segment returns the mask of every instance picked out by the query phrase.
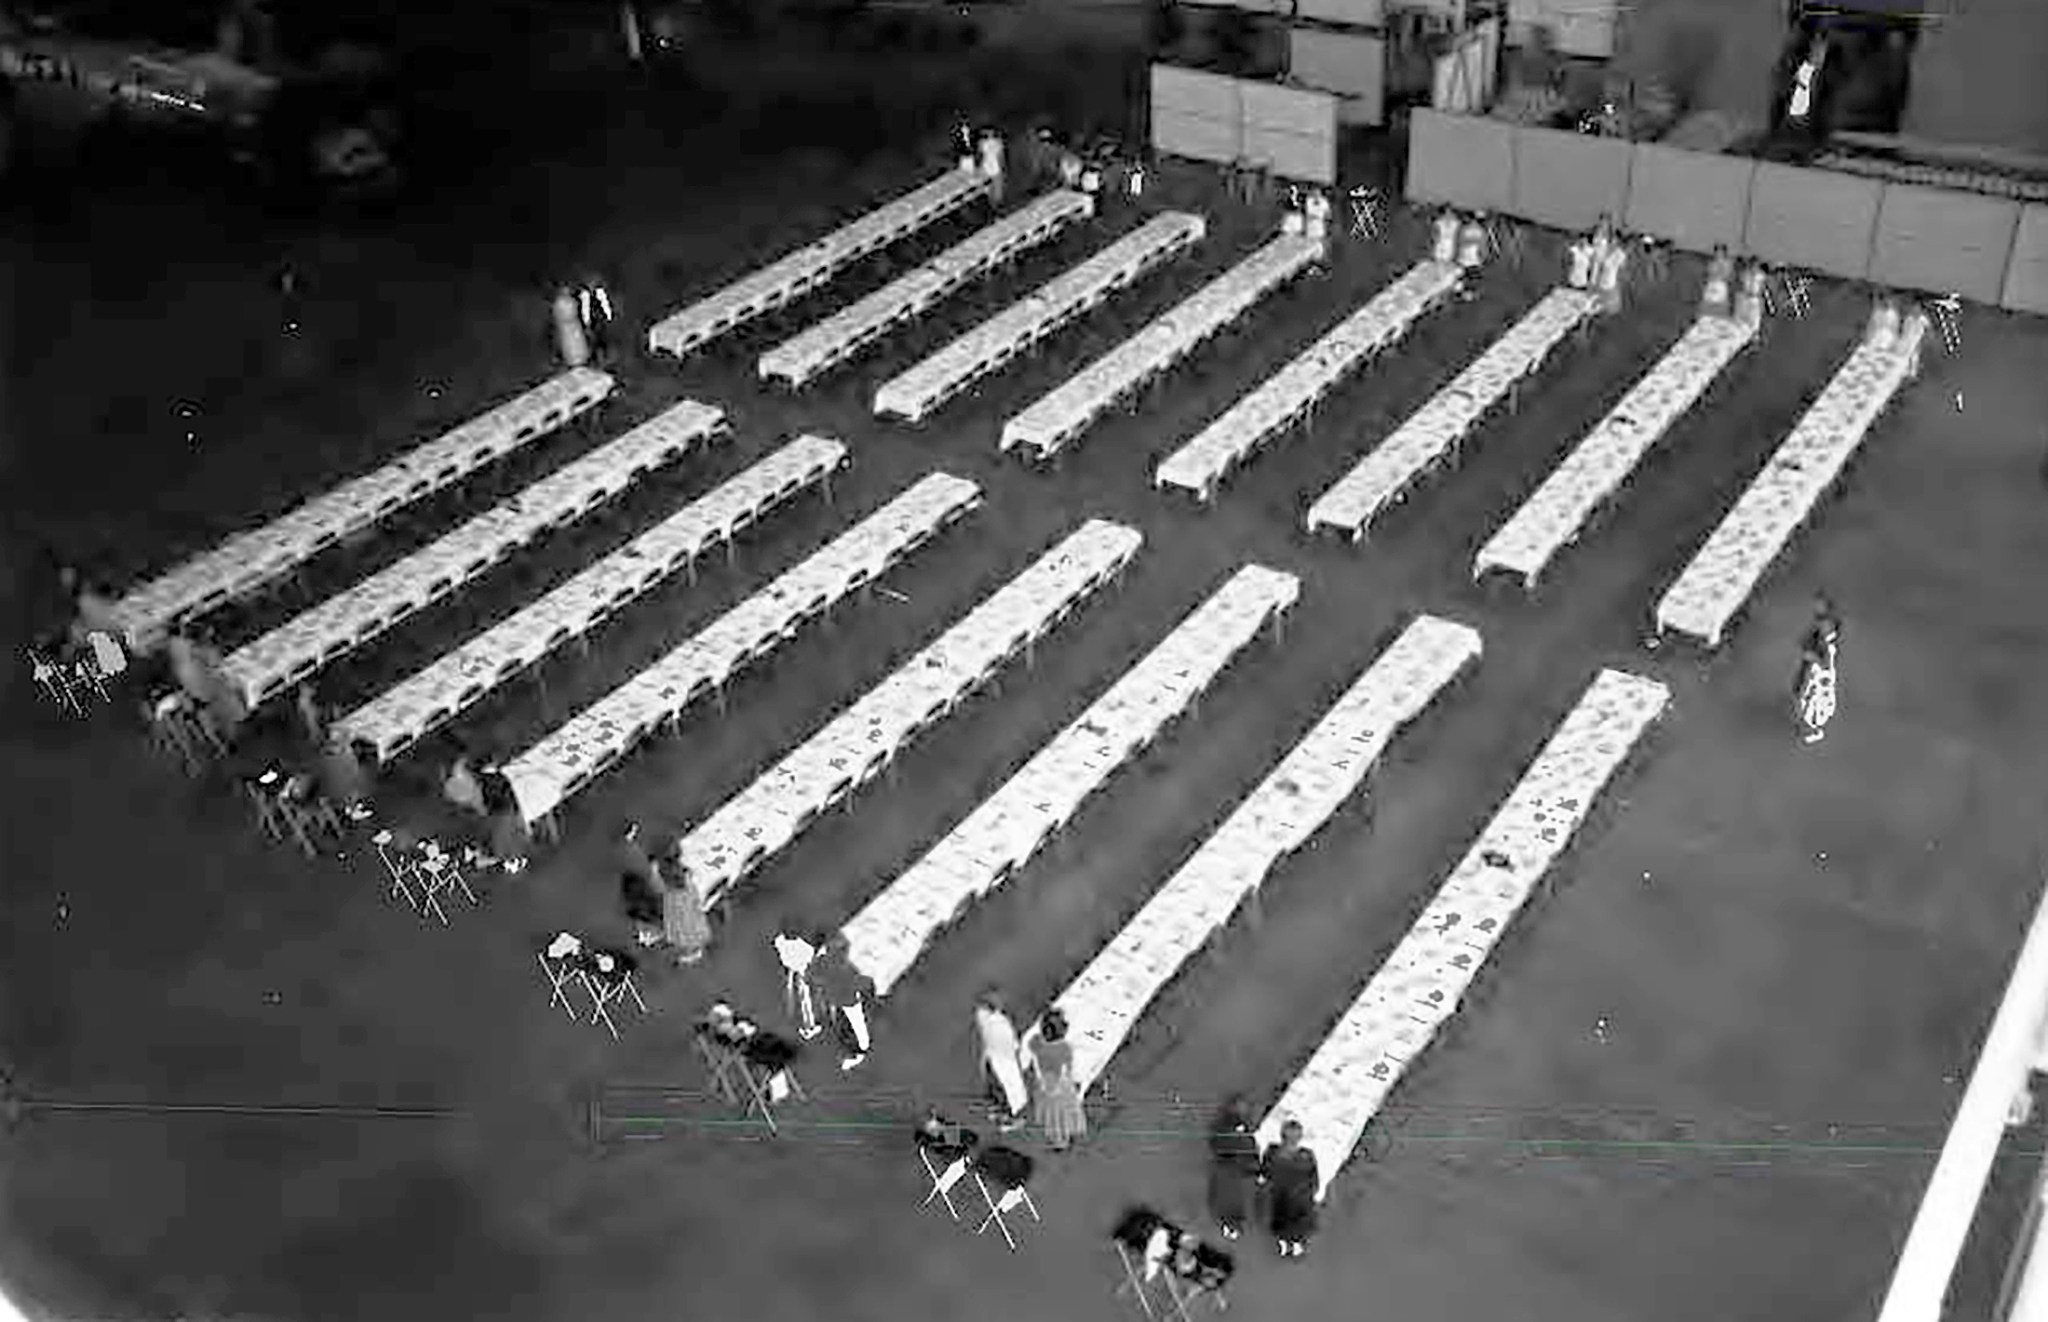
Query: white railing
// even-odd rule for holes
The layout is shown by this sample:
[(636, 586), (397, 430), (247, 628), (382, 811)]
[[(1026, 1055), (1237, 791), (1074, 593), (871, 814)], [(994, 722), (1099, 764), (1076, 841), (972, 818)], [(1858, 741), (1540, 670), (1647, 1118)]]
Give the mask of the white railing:
[[(1941, 1322), (1944, 1300), (2015, 1103), (2039, 1057), (2044, 1017), (2048, 1017), (2048, 896), (2040, 903), (1906, 1241), (1877, 1322)], [(2022, 1291), (2022, 1304), (2031, 1298), (2038, 1309), (2043, 1294), (2037, 1282), (2034, 1291)], [(2025, 1319), (2032, 1315), (2015, 1308), (2012, 1318)]]

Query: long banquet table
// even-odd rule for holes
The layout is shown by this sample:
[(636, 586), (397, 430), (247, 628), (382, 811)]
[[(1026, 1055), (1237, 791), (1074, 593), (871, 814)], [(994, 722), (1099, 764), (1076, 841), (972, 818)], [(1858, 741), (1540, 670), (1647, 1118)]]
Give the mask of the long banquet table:
[(904, 240), (993, 192), (994, 181), (976, 169), (955, 168), (917, 189), (855, 219), (834, 232), (763, 267), (653, 325), (647, 336), (648, 350), (680, 358), (774, 310), (823, 288), (852, 264)]
[(1309, 534), (1337, 528), (1356, 540), (1363, 538), (1372, 521), (1436, 463), (1455, 452), (1472, 429), (1522, 381), (1534, 374), (1565, 339), (1599, 312), (1599, 296), (1589, 291), (1564, 288), (1552, 291), (1402, 425), (1326, 491), (1309, 509), (1304, 523)]
[(1450, 1019), (1505, 930), (1581, 825), (1591, 807), (1642, 736), (1669, 703), (1663, 684), (1613, 670), (1602, 670), (1562, 722), (1430, 904), (1300, 1071), (1259, 1127), (1261, 1143), (1276, 1141), (1284, 1120), (1300, 1121), (1305, 1145), (1318, 1155), (1322, 1197), (1398, 1080)]
[(700, 443), (722, 437), (727, 429), (722, 410), (687, 400), (562, 467), (441, 538), (288, 621), (235, 651), (222, 664), (226, 676), (252, 709), (477, 578), (513, 552), (551, 530), (574, 521), (627, 490), (646, 474), (675, 460)]
[(1154, 488), (1176, 487), (1207, 504), (1224, 477), (1309, 411), (1324, 396), (1375, 355), (1403, 338), (1419, 319), (1460, 287), (1465, 270), (1456, 264), (1426, 260), (1409, 269), (1365, 305), (1319, 339), (1155, 468)]
[(226, 542), (129, 591), (115, 605), (115, 616), (131, 647), (149, 649), (185, 621), (253, 593), (340, 542), (556, 430), (605, 401), (617, 388), (612, 376), (586, 367), (566, 371), (370, 472), (298, 506), (261, 527), (237, 534)]
[(469, 639), (334, 723), (345, 738), (369, 742), (381, 761), (388, 761), (572, 639), (584, 639), (592, 629), (678, 571), (692, 571), (698, 559), (772, 511), (816, 486), (829, 486), (830, 476), (848, 461), (845, 445), (824, 437), (801, 435), (500, 623)]
[(917, 732), (937, 722), (1100, 589), (1114, 580), (1143, 545), (1137, 530), (1101, 520), (1090, 520), (1002, 588), (690, 831), (678, 844), (679, 858), (698, 880), (708, 907), (803, 832), (813, 820), (880, 773)]
[(756, 367), (759, 378), (798, 388), (852, 359), (896, 327), (920, 315), (1005, 262), (1047, 242), (1071, 224), (1093, 213), (1093, 201), (1082, 193), (1058, 189), (1002, 217), (921, 266), (761, 355)]
[(1894, 395), (1916, 371), (1925, 325), (1915, 319), (1893, 347), (1875, 347), (1866, 340), (1854, 350), (1792, 432), (1659, 601), (1655, 620), (1658, 631), (1683, 633), (1714, 648), (1763, 575), (1838, 476)]
[(518, 755), (504, 769), (524, 818), (530, 825), (550, 817), (565, 801), (612, 767), (664, 723), (673, 722), (706, 694), (720, 694), (737, 673), (766, 657), (807, 623), (823, 617), (836, 603), (857, 592), (946, 527), (980, 506), (980, 490), (974, 483), (942, 473), (931, 473), (695, 634), (691, 638)]
[(1283, 857), (1304, 845), (1364, 782), (1370, 770), (1399, 731), (1425, 712), (1454, 679), (1481, 656), (1481, 636), (1468, 626), (1423, 615), (1412, 623), (1054, 1001), (1068, 1021), (1075, 1079), (1086, 1094), (1146, 1010), (1177, 972), (1239, 908)]
[(1192, 708), (1237, 655), (1299, 600), (1300, 582), (1294, 576), (1255, 565), (1243, 567), (917, 862), (859, 911), (844, 927), (853, 962), (886, 997), (944, 926), (965, 907), (996, 889), (1040, 849), (1119, 768), (1149, 747), (1170, 722)]
[(1260, 248), (1006, 422), (1001, 432), (1000, 448), (1004, 453), (1024, 446), (1039, 460), (1050, 459), (1094, 424), (1102, 414), (1189, 355), (1265, 297), (1324, 257), (1326, 243), (1303, 235), (1282, 235)]
[(1679, 419), (1684, 416), (1757, 333), (1753, 324), (1730, 317), (1707, 316), (1700, 318), (1603, 419), (1477, 552), (1472, 569), (1475, 581), (1493, 569), (1516, 574), (1529, 589), (1551, 559), (1579, 537), (1597, 509), (1611, 498)]
[(1166, 211), (882, 385), (874, 396), (874, 413), (917, 423), (976, 381), (999, 370), (1123, 288), (1202, 241), (1207, 225), (1201, 216)]

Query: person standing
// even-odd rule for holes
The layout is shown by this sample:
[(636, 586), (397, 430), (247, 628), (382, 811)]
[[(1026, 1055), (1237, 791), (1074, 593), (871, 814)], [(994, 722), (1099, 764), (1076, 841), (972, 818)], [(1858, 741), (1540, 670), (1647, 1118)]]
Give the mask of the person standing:
[(992, 182), (994, 199), (1000, 203), (1004, 193), (1005, 171), (1005, 142), (1000, 132), (992, 128), (983, 131), (978, 144), (979, 171)]
[(1018, 1033), (995, 992), (989, 991), (977, 1000), (974, 1017), (981, 1063), (992, 1106), (1005, 1133), (1021, 1126), (1029, 1098), (1021, 1066)]
[(565, 368), (579, 368), (587, 365), (591, 357), (589, 342), (581, 321), (578, 297), (565, 285), (558, 289), (552, 303), (552, 317), (558, 353)]
[(1840, 625), (1827, 596), (1817, 596), (1814, 618), (1802, 642), (1800, 665), (1795, 687), (1795, 716), (1801, 728), (1803, 742), (1810, 744), (1821, 741), (1837, 706), (1837, 661), (1840, 633)]
[(1485, 222), (1482, 214), (1467, 217), (1458, 234), (1457, 263), (1468, 271), (1476, 269), (1483, 263), (1487, 245)]
[(1434, 224), (1431, 257), (1435, 262), (1447, 264), (1456, 261), (1459, 229), (1459, 218), (1453, 210), (1445, 209), (1438, 214)]
[(828, 1008), (831, 1021), (842, 1047), (841, 1071), (851, 1071), (862, 1063), (871, 1048), (871, 1029), (867, 1010), (874, 997), (874, 982), (855, 966), (851, 958), (848, 940), (842, 931), (818, 936), (813, 943), (821, 950), (812, 970), (813, 982)]
[(507, 874), (516, 875), (529, 866), (526, 853), (530, 840), (527, 823), (509, 779), (498, 764), (494, 762), (485, 767), (476, 777), (479, 793), (490, 824), (491, 853)]
[(1316, 1160), (1312, 1152), (1301, 1144), (1303, 1132), (1300, 1122), (1290, 1119), (1283, 1124), (1279, 1142), (1268, 1147), (1260, 1163), (1260, 1183), (1267, 1189), (1269, 1225), (1282, 1257), (1300, 1258), (1305, 1253), (1306, 1243), (1315, 1230), (1317, 1210), (1316, 1199), (1320, 1181)]
[(1216, 1117), (1209, 1137), (1208, 1203), (1226, 1241), (1239, 1239), (1249, 1218), (1259, 1176), (1261, 1155), (1256, 1134), (1240, 1097), (1231, 1096)]
[(1717, 245), (1709, 263), (1700, 306), (1700, 315), (1705, 316), (1727, 317), (1732, 314), (1732, 294), (1734, 279), (1734, 262), (1725, 244)]
[(677, 968), (699, 963), (711, 942), (712, 934), (702, 895), (688, 867), (678, 859), (667, 873), (662, 894), (663, 933)]
[(627, 821), (614, 845), (613, 856), (625, 913), (634, 924), (637, 944), (645, 948), (660, 944), (665, 935), (665, 918), (663, 892), (655, 865), (640, 841), (640, 828), (637, 822)]
[(818, 953), (816, 947), (790, 924), (785, 923), (782, 930), (772, 941), (784, 972), (785, 1009), (798, 1026), (800, 1039), (807, 1041), (816, 1038), (822, 1030), (818, 1022), (810, 971)]
[(312, 684), (308, 682), (299, 685), (295, 691), (295, 708), (301, 729), (310, 746), (317, 749), (324, 745), (327, 737), (326, 714), (318, 700), (316, 692)]
[(1087, 1132), (1086, 1118), (1080, 1089), (1073, 1071), (1073, 1049), (1066, 1039), (1068, 1027), (1063, 1013), (1056, 1009), (1048, 1010), (1030, 1044), (1028, 1064), (1035, 1081), (1034, 1118), (1054, 1152), (1064, 1151)]
[(578, 287), (577, 300), (579, 318), (593, 359), (601, 362), (609, 358), (613, 349), (615, 310), (610, 294), (602, 281), (595, 274), (587, 276)]
[(1754, 331), (1760, 328), (1763, 319), (1767, 274), (1762, 264), (1753, 262), (1741, 272), (1733, 308), (1734, 318)]

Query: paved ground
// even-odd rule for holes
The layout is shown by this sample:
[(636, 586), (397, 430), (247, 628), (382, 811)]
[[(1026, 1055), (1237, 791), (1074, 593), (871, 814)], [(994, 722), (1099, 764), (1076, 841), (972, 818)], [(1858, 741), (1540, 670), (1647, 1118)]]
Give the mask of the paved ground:
[[(1201, 1119), (1224, 1090), (1273, 1097), (1396, 939), (1598, 665), (1619, 664), (1669, 681), (1675, 707), (1482, 979), (1483, 994), (1403, 1085), (1364, 1162), (1338, 1180), (1316, 1255), (1296, 1266), (1249, 1245), (1236, 1298), (1259, 1315), (1622, 1320), (1855, 1316), (1881, 1289), (2038, 890), (2043, 656), (2040, 326), (1977, 314), (1963, 361), (1933, 363), (1715, 659), (1640, 646), (1650, 603), (1847, 350), (1861, 309), (1843, 291), (1735, 368), (1534, 601), (1467, 583), (1471, 549), (1684, 325), (1694, 272), (1641, 297), (1361, 550), (1298, 535), (1300, 506), (1513, 319), (1552, 269), (1490, 270), (1478, 301), (1446, 311), (1200, 513), (1145, 489), (1149, 464), (1414, 256), (1412, 232), (1294, 289), (1048, 477), (997, 460), (998, 420), (1253, 244), (1261, 226), (1218, 208), (1219, 233), (1195, 256), (916, 434), (875, 426), (860, 406), (868, 387), (1133, 221), (1067, 239), (805, 398), (772, 401), (749, 384), (749, 354), (816, 314), (809, 306), (700, 365), (640, 364), (596, 425), (479, 480), (313, 579), (340, 585), (580, 449), (685, 395), (729, 407), (739, 435), (337, 669), (330, 697), (370, 693), (804, 428), (846, 437), (857, 458), (837, 501), (777, 516), (748, 538), (737, 566), (644, 599), (597, 642), (461, 723), (464, 736), (519, 746), (932, 467), (982, 481), (989, 507), (893, 574), (892, 590), (773, 659), (721, 720), (704, 715), (573, 804), (565, 844), (442, 932), (382, 901), (372, 873), (265, 847), (220, 784), (191, 785), (143, 756), (134, 722), (46, 718), (16, 683), (7, 706), (4, 1056), (33, 1095), (158, 1110), (40, 1110), (3, 1138), (7, 1286), (60, 1316), (631, 1318), (750, 1305), (769, 1318), (1116, 1316), (1104, 1228), (1128, 1198), (1199, 1210)], [(516, 169), (488, 154), (439, 201), (375, 225), (290, 225), (177, 202), (148, 187), (40, 201), (2, 241), (18, 307), (68, 306), (54, 327), (16, 317), (5, 411), (11, 531), (127, 575), (163, 564), (546, 373), (534, 288), (576, 262), (602, 265), (637, 323), (927, 172), (878, 142), (942, 123), (941, 76), (902, 60), (903, 104), (862, 114), (853, 84), (810, 81), (810, 114), (781, 94), (535, 92), (529, 110), (556, 125), (539, 163)], [(1371, 810), (1349, 809), (1273, 880), (1261, 929), (1232, 930), (1198, 959), (1115, 1062), (1088, 1146), (1048, 1167), (1038, 1192), (1049, 1220), (1016, 1256), (917, 1212), (917, 1170), (898, 1132), (920, 1098), (965, 1100), (975, 1080), (965, 1005), (990, 980), (1034, 1009), (1058, 988), (1417, 610), (1477, 623), (1489, 650), (1473, 678), (1394, 748)], [(758, 1144), (705, 1102), (682, 1028), (714, 991), (771, 1005), (767, 934), (788, 910), (839, 921), (962, 815), (1233, 568), (1252, 560), (1302, 574), (1307, 592), (1284, 649), (1250, 654), (1191, 718), (1093, 801), (1063, 844), (966, 918), (888, 1004), (881, 1048), (856, 1085), (813, 1071), (815, 1101), (785, 1142)], [(563, 925), (622, 936), (602, 844), (628, 814), (659, 836), (688, 825), (1083, 517), (1133, 521), (1149, 539), (1123, 593), (1081, 611), (1025, 673), (970, 706), (752, 883), (704, 969), (654, 984), (655, 1013), (617, 1045), (550, 1010), (530, 951)], [(1800, 748), (1786, 730), (1785, 691), (1808, 598), (1824, 585), (1847, 617), (1842, 717), (1827, 744)], [(289, 347), (262, 267), (290, 259), (304, 272), (303, 338)], [(291, 609), (270, 601), (223, 622), (232, 642)]]

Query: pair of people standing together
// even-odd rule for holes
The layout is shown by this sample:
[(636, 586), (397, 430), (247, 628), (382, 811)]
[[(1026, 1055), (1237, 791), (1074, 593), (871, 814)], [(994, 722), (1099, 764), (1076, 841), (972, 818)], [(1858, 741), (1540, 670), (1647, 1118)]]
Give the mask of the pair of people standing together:
[(1006, 1131), (1020, 1128), (1028, 1109), (1054, 1151), (1064, 1151), (1087, 1132), (1086, 1118), (1063, 1013), (1050, 1009), (1037, 1026), (1020, 1038), (999, 997), (990, 991), (977, 1000), (974, 1019), (982, 1069), (1000, 1125)]

